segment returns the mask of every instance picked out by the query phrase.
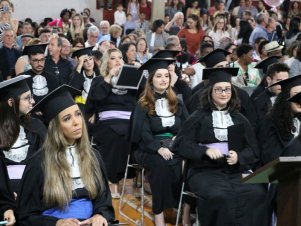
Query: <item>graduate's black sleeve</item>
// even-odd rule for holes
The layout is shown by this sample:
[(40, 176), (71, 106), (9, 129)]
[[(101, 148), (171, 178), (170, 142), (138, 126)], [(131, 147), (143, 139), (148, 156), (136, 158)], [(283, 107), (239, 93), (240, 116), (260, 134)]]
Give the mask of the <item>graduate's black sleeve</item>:
[(179, 77), (174, 85), (176, 93), (177, 94), (182, 94), (183, 98), (183, 101), (186, 106), (187, 106), (188, 103), (190, 99), (192, 94), (191, 89), (185, 81), (181, 80), (180, 79)]
[(69, 85), (79, 90), (82, 90), (84, 81), (84, 77), (79, 73), (75, 70), (74, 69), (72, 73), (71, 73)]
[(177, 136), (175, 140), (173, 149), (175, 150), (182, 156), (186, 159), (195, 160), (201, 160), (207, 149), (207, 147), (202, 145), (199, 145), (197, 141), (197, 134), (201, 127), (201, 123), (203, 119), (203, 114), (199, 111), (195, 111), (184, 123)]
[(233, 150), (237, 152), (238, 158), (238, 162), (242, 170), (250, 169), (254, 169), (258, 166), (259, 162), (259, 152), (258, 145), (255, 133), (250, 123), (244, 116), (239, 113), (234, 114), (238, 115), (238, 119), (240, 123), (243, 123), (244, 128), (245, 146), (241, 151)]
[(203, 90), (200, 90), (196, 92), (190, 97), (188, 104), (186, 104), (188, 112), (191, 114), (195, 111), (200, 107), (200, 99), (201, 91)]
[(13, 193), (10, 186), (10, 181), (8, 175), (6, 166), (2, 158), (0, 156), (0, 221), (4, 220), (3, 217), (4, 212), (9, 209), (15, 210), (14, 211), (16, 215), (15, 209), (16, 211), (16, 204), (15, 202)]
[(260, 157), (263, 164), (269, 163), (271, 161), (277, 158), (282, 154), (284, 146), (280, 137), (280, 135), (277, 130), (277, 129), (269, 117), (265, 117), (262, 121), (257, 130), (257, 137), (261, 153)]
[(22, 179), (20, 192), (18, 195), (17, 204), (18, 216), (18, 220), (19, 225), (24, 226), (39, 226), (43, 225), (48, 226), (55, 226), (57, 221), (60, 219), (48, 216), (42, 216), (43, 208), (43, 201), (42, 203), (43, 195), (43, 183), (44, 185), (43, 176), (43, 171), (41, 165), (42, 164), (41, 151), (40, 151), (31, 158), (26, 166)]
[(92, 201), (93, 203), (93, 214), (99, 214), (103, 216), (108, 222), (112, 222), (115, 220), (114, 209), (112, 204), (112, 200), (108, 182), (107, 174), (104, 167), (104, 163), (98, 151), (94, 150), (95, 155), (96, 155), (99, 162), (103, 178), (104, 185), (101, 193), (97, 198)]
[(283, 151), (282, 156), (301, 156), (301, 142), (300, 135), (294, 139), (285, 147)]
[(45, 72), (45, 74), (49, 90), (49, 92), (53, 91), (54, 90), (58, 87), (60, 86), (60, 82), (58, 78), (59, 77), (57, 77), (50, 73)]
[(93, 79), (90, 90), (89, 91), (85, 106), (85, 112), (88, 114), (94, 114), (96, 111), (97, 106), (105, 105), (106, 103), (105, 104), (106, 99), (110, 93), (112, 88), (112, 86), (106, 82), (105, 82), (101, 76), (97, 76), (97, 77)]

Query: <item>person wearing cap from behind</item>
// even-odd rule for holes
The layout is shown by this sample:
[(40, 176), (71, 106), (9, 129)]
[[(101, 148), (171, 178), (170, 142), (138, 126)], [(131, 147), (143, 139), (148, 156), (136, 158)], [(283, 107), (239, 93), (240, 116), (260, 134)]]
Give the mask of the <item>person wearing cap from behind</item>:
[[(33, 118), (28, 115), (29, 111), (32, 109), (35, 102), (32, 95), (29, 87), (27, 84), (26, 80), (29, 76), (20, 75), (15, 78), (0, 83), (0, 106), (1, 116), (0, 123), (1, 133), (0, 137), (1, 149), (0, 156), (4, 161), (7, 167), (12, 189), (17, 195), (19, 192), (23, 171), (28, 161), (39, 149), (42, 146), (46, 132), (46, 128), (40, 120)], [(9, 128), (7, 132), (5, 128)]]
[(275, 83), (289, 78), (289, 68), (286, 64), (282, 63), (274, 63), (269, 66), (264, 78), (266, 81), (267, 86), (265, 90), (254, 99), (254, 105), (257, 115), (258, 120), (261, 121), (264, 117), (267, 114), (274, 104), (277, 96), (281, 91), (281, 87), (279, 86), (271, 86)]
[(133, 150), (135, 160), (142, 166), (150, 171), (149, 180), (152, 193), (152, 209), (155, 216), (155, 226), (161, 226), (165, 225), (165, 221), (163, 211), (169, 208), (177, 208), (178, 201), (180, 196), (181, 178), (181, 171), (182, 161), (178, 154), (173, 151), (172, 144), (182, 124), (188, 115), (183, 104), (177, 97), (171, 86), (171, 76), (167, 67), (176, 60), (170, 59), (164, 59), (152, 58), (139, 68), (139, 70), (148, 70), (149, 74), (144, 90), (133, 113), (131, 129), (131, 141), (136, 148)]
[(44, 71), (45, 63), (45, 59), (46, 59), (44, 54), (47, 44), (39, 44), (35, 45), (25, 46), (24, 50), (23, 51), (23, 55), (27, 55), (28, 57), (29, 62), (31, 66), (31, 69), (24, 72), (23, 73), (23, 74), (30, 75), (30, 78), (26, 80), (32, 92), (34, 100), (37, 102), (39, 101), (50, 92), (55, 89), (59, 86), (59, 81), (58, 77), (57, 77), (45, 70)]
[(265, 212), (263, 202), (266, 194), (264, 185), (257, 185), (243, 184), (241, 180), (242, 173), (255, 169), (259, 163), (257, 143), (255, 134), (252, 127), (249, 122), (239, 111), (239, 101), (236, 90), (231, 83), (232, 76), (238, 74), (238, 68), (210, 68), (203, 71), (204, 79), (209, 79), (209, 84), (204, 91), (201, 97), (201, 108), (194, 112), (184, 123), (176, 138), (174, 145), (176, 151), (182, 156), (190, 162), (190, 166), (187, 177), (190, 190), (201, 198), (196, 198), (199, 223), (203, 226), (237, 225), (242, 224), (248, 226), (261, 225), (265, 225), (263, 216)]
[(275, 63), (280, 63), (280, 61), (281, 57), (277, 56), (271, 56), (273, 57), (269, 57), (262, 60), (255, 65), (255, 69), (256, 67), (258, 69), (260, 74), (261, 80), (260, 84), (254, 89), (251, 95), (251, 99), (254, 101), (255, 98), (264, 91), (267, 86), (267, 78), (266, 73), (269, 66)]
[(21, 189), (18, 201), (18, 209), (19, 217), (18, 222), (22, 225), (54, 225), (58, 226), (71, 225), (102, 225), (107, 226), (109, 222), (114, 221), (114, 211), (108, 185), (108, 183), (104, 169), (104, 165), (98, 152), (92, 148), (88, 136), (83, 116), (78, 106), (74, 101), (72, 96), (77, 95), (80, 91), (66, 85), (62, 85), (50, 93), (39, 102), (35, 106), (31, 111), (40, 111), (45, 119), (49, 124), (45, 142), (42, 149), (32, 157), (28, 163), (23, 176)]
[[(300, 131), (300, 118), (301, 108), (299, 104), (293, 102), (289, 102), (288, 99), (294, 97), (296, 94), (301, 92), (301, 75), (300, 75), (275, 83), (271, 86), (281, 86), (281, 93), (277, 97), (273, 106), (270, 111), (260, 123), (256, 130), (257, 138), (259, 146), (261, 152), (260, 156), (262, 164), (266, 164), (278, 158), (282, 154), (284, 149), (293, 139), (299, 135)], [(276, 211), (276, 188), (277, 187), (273, 186), (269, 188), (268, 196), (266, 204), (266, 208), (268, 211), (268, 215), (269, 219), (272, 219), (272, 213)]]
[(69, 85), (81, 91), (81, 95), (77, 96), (75, 99), (76, 102), (80, 107), (83, 110), (92, 82), (92, 81), (95, 77), (100, 75), (100, 72), (97, 65), (94, 60), (92, 54), (92, 50), (94, 46), (85, 48), (75, 51), (72, 55), (72, 57), (77, 59), (77, 64), (75, 69), (71, 75), (71, 79)]

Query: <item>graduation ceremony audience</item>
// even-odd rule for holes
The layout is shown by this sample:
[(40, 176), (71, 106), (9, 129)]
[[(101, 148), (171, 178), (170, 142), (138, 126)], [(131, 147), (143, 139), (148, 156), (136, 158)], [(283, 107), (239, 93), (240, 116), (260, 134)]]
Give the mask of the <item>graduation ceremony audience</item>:
[[(121, 188), (124, 183), (133, 186), (133, 192), (143, 184), (150, 185), (143, 188), (151, 195), (150, 203), (153, 226), (175, 225), (166, 212), (183, 209), (181, 225), (220, 226), (224, 225), (275, 226), (279, 208), (276, 203), (277, 186), (264, 184), (243, 184), (242, 174), (251, 173), (281, 156), (300, 156), (301, 102), (301, 14), (299, 1), (284, 0), (283, 4), (272, 8), (267, 1), (251, 0), (228, 0), (212, 1), (190, 0), (169, 0), (165, 2), (164, 18), (153, 18), (152, 2), (148, 0), (106, 1), (105, 5), (112, 8), (112, 16), (99, 21), (94, 20), (93, 10), (88, 8), (80, 10), (62, 8), (52, 20), (47, 14), (41, 22), (31, 20), (29, 11), (27, 19), (14, 18), (14, 0), (0, 0), (0, 224), (25, 226), (46, 225), (60, 226), (71, 225), (87, 225), (98, 226), (118, 224), (120, 218), (116, 204), (121, 197)], [(144, 182), (139, 174), (130, 170), (126, 179), (128, 155), (135, 164), (145, 169)], [(179, 208), (182, 182), (187, 190), (194, 193), (194, 198), (185, 199)], [(193, 215), (195, 205), (197, 216)]]

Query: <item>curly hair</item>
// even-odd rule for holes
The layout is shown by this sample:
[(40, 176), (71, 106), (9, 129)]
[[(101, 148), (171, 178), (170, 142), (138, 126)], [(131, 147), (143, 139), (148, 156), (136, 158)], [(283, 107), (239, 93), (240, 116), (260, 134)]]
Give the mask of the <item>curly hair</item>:
[[(148, 111), (148, 115), (152, 116), (155, 115), (155, 92), (153, 84), (153, 78), (156, 72), (152, 72), (154, 73), (150, 73), (146, 84), (143, 92), (141, 96), (138, 101), (139, 105), (147, 109)], [(171, 77), (169, 74), (169, 85), (166, 91), (169, 105), (169, 110), (174, 114), (176, 113), (178, 109), (177, 107), (178, 101), (175, 93), (170, 85)]]
[(289, 101), (286, 100), (290, 97), (290, 90), (283, 90), (277, 97), (275, 103), (272, 108), (268, 114), (269, 114), (271, 118), (279, 132), (281, 136), (281, 137), (285, 139), (290, 137), (293, 124), (293, 120), (294, 115), (292, 111), (287, 109), (291, 109), (291, 105)]
[[(216, 109), (216, 107), (214, 103), (213, 102), (212, 95), (213, 89), (213, 85), (209, 85), (209, 86), (205, 88), (200, 97), (200, 106), (203, 110), (207, 111), (211, 111)], [(237, 92), (234, 86), (231, 83), (231, 97), (227, 107), (229, 112), (239, 111), (240, 109), (240, 100), (239, 100)]]

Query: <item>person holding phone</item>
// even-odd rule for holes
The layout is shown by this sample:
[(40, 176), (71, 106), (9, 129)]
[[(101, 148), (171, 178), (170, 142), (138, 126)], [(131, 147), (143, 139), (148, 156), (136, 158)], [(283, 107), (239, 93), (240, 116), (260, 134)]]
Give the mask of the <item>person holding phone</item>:
[[(242, 173), (255, 169), (259, 163), (259, 153), (255, 134), (249, 121), (238, 111), (239, 107), (239, 103), (237, 93), (234, 87), (231, 83), (231, 77), (237, 75), (239, 68), (212, 68), (203, 70), (203, 79), (208, 78), (210, 84), (206, 88), (201, 96), (200, 102), (201, 108), (194, 112), (184, 123), (176, 138), (174, 147), (182, 157), (189, 161), (189, 166), (187, 179), (190, 190), (198, 196), (196, 200), (199, 221), (201, 226), (240, 225), (245, 225), (249, 226), (260, 225), (266, 225), (265, 218), (264, 200), (266, 196), (266, 191), (264, 185), (243, 184), (241, 181)], [(239, 142), (235, 140), (229, 140), (228, 127), (242, 123), (242, 130), (238, 134), (241, 138), (243, 142), (239, 141), (242, 145), (235, 150), (229, 149), (229, 143)]]

